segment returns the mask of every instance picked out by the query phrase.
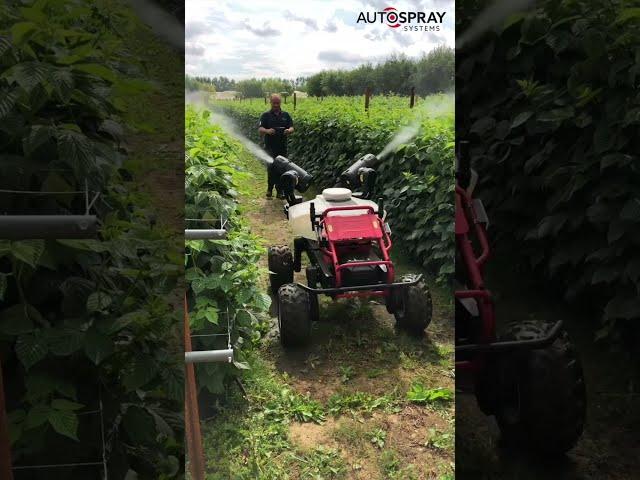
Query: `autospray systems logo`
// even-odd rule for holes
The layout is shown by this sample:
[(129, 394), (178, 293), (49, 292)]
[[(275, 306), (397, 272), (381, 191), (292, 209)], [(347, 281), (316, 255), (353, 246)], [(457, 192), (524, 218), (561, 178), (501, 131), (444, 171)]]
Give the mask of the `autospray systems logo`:
[(385, 24), (389, 27), (394, 29), (401, 28), (406, 31), (440, 31), (446, 12), (442, 11), (399, 11), (396, 7), (389, 6), (380, 11), (368, 12), (359, 12), (357, 23), (376, 24)]

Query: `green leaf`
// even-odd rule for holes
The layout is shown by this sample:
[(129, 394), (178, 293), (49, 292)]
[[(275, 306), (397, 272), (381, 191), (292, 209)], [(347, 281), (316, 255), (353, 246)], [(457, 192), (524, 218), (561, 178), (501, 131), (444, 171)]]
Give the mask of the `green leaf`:
[(94, 165), (95, 156), (91, 142), (84, 134), (69, 130), (58, 130), (58, 155), (60, 159), (72, 167), (78, 173), (84, 176), (89, 172)]
[(114, 346), (112, 340), (105, 334), (99, 331), (93, 325), (87, 332), (85, 338), (85, 352), (88, 358), (92, 360), (97, 365), (112, 354), (114, 350)]
[(134, 444), (143, 445), (148, 445), (153, 443), (156, 435), (156, 430), (154, 418), (144, 409), (136, 406), (129, 406), (122, 418), (122, 424), (127, 435)]
[(28, 304), (15, 304), (0, 312), (0, 333), (7, 335), (18, 335), (31, 332), (34, 328), (34, 324), (33, 320), (42, 321), (42, 316), (36, 308)]
[(9, 275), (8, 274), (0, 273), (0, 301), (4, 301), (6, 292), (8, 285), (8, 281), (7, 279)]
[(86, 304), (87, 312), (91, 313), (98, 312), (103, 312), (111, 305), (112, 301), (112, 297), (104, 292), (98, 291), (90, 294), (87, 300)]
[(640, 19), (640, 8), (636, 7), (634, 8), (625, 8), (621, 10), (616, 21), (618, 23), (622, 23), (631, 20)]
[(56, 130), (55, 128), (47, 125), (33, 125), (30, 129), (28, 134), (23, 139), (23, 148), (25, 156), (30, 156), (40, 147), (54, 138)]
[(16, 354), (27, 371), (34, 365), (46, 357), (48, 350), (46, 343), (41, 336), (37, 332), (32, 334), (24, 334), (19, 336), (15, 348)]
[(16, 46), (20, 46), (37, 28), (36, 24), (32, 22), (21, 22), (14, 24), (11, 28), (12, 39)]
[(76, 328), (66, 327), (59, 327), (55, 328), (51, 328), (46, 330), (47, 343), (52, 354), (59, 356), (68, 356), (82, 349), (84, 338), (84, 332)]
[(0, 35), (0, 57), (2, 57), (6, 52), (11, 50), (12, 49), (12, 45), (10, 40), (9, 37)]
[(29, 61), (16, 64), (1, 75), (11, 84), (16, 84), (29, 93), (33, 91), (36, 86), (43, 84), (46, 82), (52, 67), (44, 62), (34, 61)]
[(109, 244), (106, 242), (90, 239), (58, 239), (57, 242), (68, 247), (80, 250), (89, 251), (99, 253), (110, 251)]
[(124, 373), (123, 380), (123, 385), (130, 391), (136, 390), (142, 387), (155, 378), (159, 370), (157, 362), (151, 357), (147, 355), (135, 358), (131, 367)]
[(453, 392), (449, 389), (442, 387), (431, 389), (425, 387), (419, 383), (414, 383), (407, 393), (407, 399), (415, 403), (433, 403), (450, 401), (453, 397)]
[(39, 427), (47, 422), (51, 411), (51, 407), (47, 405), (34, 405), (29, 411), (26, 418), (25, 423), (26, 428), (31, 429)]
[(113, 70), (101, 64), (89, 63), (83, 64), (75, 64), (72, 66), (73, 70), (74, 70), (90, 74), (98, 77), (113, 83), (116, 81), (117, 77)]
[(19, 96), (16, 90), (8, 91), (4, 90), (0, 90), (0, 119), (5, 118), (12, 110)]
[(263, 292), (258, 292), (254, 299), (254, 304), (256, 308), (260, 311), (268, 311), (271, 304), (271, 297)]
[(79, 422), (76, 414), (69, 410), (61, 410), (51, 409), (48, 419), (50, 424), (57, 433), (72, 439), (78, 441), (77, 432)]
[(176, 401), (184, 401), (184, 368), (175, 367), (173, 368), (166, 368), (161, 371), (162, 382), (163, 388), (169, 399)]
[(516, 116), (511, 125), (511, 129), (516, 128), (521, 125), (525, 123), (533, 114), (533, 112), (527, 111), (526, 112), (522, 112)]
[(35, 268), (37, 266), (38, 262), (44, 251), (45, 247), (45, 240), (23, 240), (11, 243), (13, 257)]
[(74, 411), (82, 409), (84, 405), (74, 402), (70, 401), (66, 399), (58, 398), (60, 399), (54, 399), (51, 404), (51, 407), (58, 410), (63, 410)]
[(478, 135), (484, 134), (495, 127), (496, 122), (494, 118), (487, 116), (480, 119), (473, 123), (470, 129), (470, 132), (480, 134)]
[(148, 312), (144, 310), (138, 310), (126, 313), (120, 317), (113, 323), (109, 329), (108, 333), (113, 334), (118, 332), (125, 328), (133, 323), (137, 323), (141, 325), (148, 320), (149, 316)]
[(68, 102), (73, 91), (75, 83), (71, 71), (66, 68), (57, 68), (52, 70), (50, 78), (53, 86), (59, 99), (64, 102)]

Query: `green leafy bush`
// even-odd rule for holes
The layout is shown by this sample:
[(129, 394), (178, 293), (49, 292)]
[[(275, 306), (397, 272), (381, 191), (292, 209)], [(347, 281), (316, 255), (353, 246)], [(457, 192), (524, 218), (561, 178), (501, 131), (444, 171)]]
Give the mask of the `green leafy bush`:
[[(467, 113), (459, 119), (457, 134), (473, 141), (473, 154), (481, 179), (481, 196), (487, 205), (495, 229), (503, 235), (499, 242), (517, 242), (517, 249), (530, 266), (562, 290), (568, 300), (587, 299), (593, 311), (603, 319), (602, 335), (608, 335), (617, 326), (631, 326), (640, 316), (640, 183), (639, 152), (640, 99), (638, 92), (640, 73), (640, 12), (635, 1), (591, 2), (576, 0), (559, 2), (544, 1), (526, 14), (515, 15), (460, 53), (457, 67), (459, 108)], [(473, 11), (472, 2), (462, 2), (459, 28), (466, 29)]]
[[(198, 385), (212, 393), (219, 394), (223, 392), (226, 382), (236, 376), (239, 368), (246, 368), (243, 349), (259, 338), (262, 321), (262, 314), (268, 310), (271, 300), (258, 285), (261, 269), (257, 264), (264, 251), (257, 237), (251, 234), (237, 212), (235, 183), (240, 175), (247, 175), (240, 169), (238, 160), (239, 145), (231, 139), (217, 126), (209, 122), (209, 112), (198, 112), (190, 106), (186, 109), (185, 162), (186, 173), (185, 178), (186, 212), (187, 218), (207, 220), (218, 226), (221, 218), (227, 221), (226, 227), (229, 231), (229, 239), (222, 241), (200, 240), (186, 241), (185, 276), (190, 285), (189, 298), (191, 332), (201, 335), (222, 335), (214, 337), (195, 337), (193, 346), (196, 350), (227, 348), (227, 339), (224, 335), (230, 331), (235, 357), (235, 365), (219, 364), (198, 364)], [(192, 228), (203, 228), (202, 222), (194, 222)]]
[[(87, 179), (90, 189), (101, 193), (95, 209), (100, 222), (98, 239), (60, 241), (0, 241), (0, 338), (4, 370), (9, 380), (6, 390), (14, 464), (53, 464), (69, 461), (94, 461), (102, 455), (99, 408), (104, 416), (106, 452), (110, 479), (137, 474), (141, 478), (175, 478), (183, 468), (183, 359), (176, 325), (180, 324), (168, 299), (182, 273), (180, 250), (169, 233), (156, 226), (145, 196), (136, 191), (136, 184), (122, 179), (132, 176), (122, 168), (121, 137), (131, 125), (120, 121), (126, 114), (126, 98), (149, 88), (144, 81), (131, 77), (142, 72), (126, 52), (125, 36), (140, 26), (127, 10), (117, 10), (112, 2), (52, 1), (6, 1), (0, 8), (0, 189), (78, 191)], [(83, 196), (63, 195), (24, 196), (4, 193), (1, 202), (2, 212), (66, 214), (85, 210)], [(87, 469), (66, 469), (65, 478), (87, 478)]]
[[(318, 187), (331, 186), (341, 172), (360, 156), (367, 153), (379, 154), (393, 137), (400, 127), (414, 123), (419, 126), (417, 136), (408, 143), (400, 145), (385, 158), (378, 167), (376, 194), (384, 197), (395, 241), (399, 241), (421, 264), (435, 271), (441, 280), (449, 278), (453, 270), (454, 243), (453, 238), (453, 179), (454, 159), (453, 106), (448, 96), (434, 96), (423, 100), (414, 111), (409, 109), (407, 99), (400, 97), (373, 97), (369, 114), (364, 112), (362, 97), (327, 97), (321, 102), (314, 99), (304, 99), (292, 113), (296, 132), (289, 140), (289, 158), (311, 172)], [(257, 132), (257, 120), (266, 107), (262, 101), (219, 101), (214, 106), (233, 119), (245, 135), (255, 141), (260, 141)]]

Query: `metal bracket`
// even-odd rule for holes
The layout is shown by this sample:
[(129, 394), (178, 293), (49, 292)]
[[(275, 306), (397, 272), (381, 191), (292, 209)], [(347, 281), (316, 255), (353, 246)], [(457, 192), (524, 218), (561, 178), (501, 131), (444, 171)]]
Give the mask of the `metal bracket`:
[[(226, 240), (228, 232), (225, 228), (228, 222), (224, 217), (219, 218), (220, 228), (210, 229), (185, 229), (185, 240)], [(202, 222), (207, 223), (214, 222), (218, 222), (218, 220), (202, 219), (186, 219), (186, 221), (193, 222)]]
[(529, 340), (516, 340), (502, 341), (480, 344), (460, 345), (455, 347), (455, 353), (471, 352), (474, 353), (501, 353), (507, 351), (522, 350), (527, 349), (532, 350), (545, 348), (554, 342), (562, 332), (563, 322), (560, 320), (554, 324), (554, 325), (546, 336)]
[(348, 292), (353, 291), (358, 291), (371, 290), (378, 291), (399, 288), (415, 285), (422, 280), (422, 274), (418, 274), (415, 279), (409, 282), (401, 282), (381, 284), (360, 285), (329, 288), (314, 288), (298, 282), (297, 285), (309, 292), (316, 294), (328, 294), (328, 295)]

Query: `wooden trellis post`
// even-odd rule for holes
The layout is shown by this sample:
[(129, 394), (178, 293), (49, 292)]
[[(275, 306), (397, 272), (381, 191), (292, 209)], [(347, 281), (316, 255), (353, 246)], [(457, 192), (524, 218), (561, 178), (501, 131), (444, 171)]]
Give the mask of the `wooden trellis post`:
[(371, 91), (370, 87), (367, 86), (365, 90), (365, 110), (368, 114), (369, 109), (369, 105), (370, 101)]
[(0, 367), (0, 477), (9, 480), (13, 480), (10, 445), (9, 440), (8, 423), (7, 419), (3, 383), (1, 365)]
[(293, 97), (293, 108), (295, 112), (297, 100), (296, 96), (296, 92), (294, 90)]
[[(189, 467), (193, 480), (205, 480), (205, 467), (200, 424), (200, 418), (195, 373), (195, 368), (193, 363), (187, 363), (185, 367), (186, 371), (185, 408), (185, 417)], [(185, 293), (184, 304), (184, 334), (185, 352), (192, 352), (192, 347), (189, 324), (187, 299)]]
[(410, 100), (410, 108), (413, 108), (415, 104), (415, 87), (411, 87)]

